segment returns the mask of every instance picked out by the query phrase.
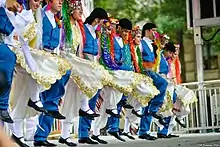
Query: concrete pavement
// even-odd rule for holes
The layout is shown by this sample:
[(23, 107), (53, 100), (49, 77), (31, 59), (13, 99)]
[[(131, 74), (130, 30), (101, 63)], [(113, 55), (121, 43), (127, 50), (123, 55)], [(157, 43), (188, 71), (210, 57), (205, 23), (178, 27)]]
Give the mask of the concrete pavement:
[[(110, 136), (106, 136), (100, 137), (103, 139), (107, 141), (108, 141), (109, 144), (107, 145), (90, 145), (92, 147), (220, 147), (220, 133), (211, 133), (207, 134), (181, 134), (179, 138), (163, 139), (159, 139), (155, 141), (151, 141), (143, 140), (138, 139), (136, 135), (136, 140), (130, 140), (123, 136), (126, 140), (126, 142), (124, 143), (117, 140)], [(57, 140), (49, 140), (52, 142), (56, 144), (57, 144), (58, 147), (65, 147), (65, 145), (59, 144)], [(34, 143), (31, 142), (27, 142), (30, 146)], [(78, 144), (78, 146), (88, 146), (88, 145), (84, 145)], [(75, 142), (77, 142), (77, 139), (74, 139)]]

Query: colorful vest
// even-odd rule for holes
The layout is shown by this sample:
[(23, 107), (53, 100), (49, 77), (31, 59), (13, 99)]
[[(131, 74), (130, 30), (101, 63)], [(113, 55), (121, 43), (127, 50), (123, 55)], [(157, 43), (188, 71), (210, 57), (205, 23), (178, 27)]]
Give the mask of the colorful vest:
[(86, 53), (91, 54), (95, 56), (98, 55), (98, 40), (93, 38), (93, 37), (88, 28), (84, 25), (85, 32), (86, 38), (86, 40), (84, 46), (83, 52)]
[(115, 63), (119, 65), (120, 66), (120, 70), (122, 70), (133, 71), (134, 69), (133, 67), (131, 55), (130, 48), (129, 44), (125, 44), (123, 48), (122, 49), (115, 38), (114, 39), (114, 47), (115, 59)]
[(146, 62), (152, 62), (153, 63), (155, 58), (154, 53), (153, 51), (152, 53), (147, 43), (143, 40), (141, 40), (141, 42), (143, 49), (142, 53), (143, 61)]
[(12, 24), (7, 16), (4, 8), (2, 7), (0, 7), (0, 23), (1, 21), (0, 29), (0, 33), (2, 33), (8, 36), (11, 34), (14, 29), (13, 25)]
[(42, 23), (43, 21), (43, 47), (47, 49), (53, 50), (59, 45), (60, 39), (60, 29), (56, 23), (56, 27), (54, 29), (48, 18), (45, 13), (44, 15)]
[(160, 57), (161, 55), (161, 57), (159, 69), (159, 73), (162, 74), (163, 74), (167, 75), (169, 71), (169, 68), (168, 63), (164, 57), (162, 51)]

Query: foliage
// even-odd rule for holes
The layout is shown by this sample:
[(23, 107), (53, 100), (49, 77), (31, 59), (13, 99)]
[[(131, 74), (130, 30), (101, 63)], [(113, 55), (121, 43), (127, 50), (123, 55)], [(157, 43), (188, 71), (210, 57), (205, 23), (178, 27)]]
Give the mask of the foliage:
[[(110, 14), (116, 18), (120, 19), (125, 17), (130, 19), (133, 23), (136, 23), (142, 21), (150, 21), (156, 23), (160, 32), (168, 34), (174, 41), (181, 42), (183, 35), (186, 34), (189, 38), (193, 39), (193, 31), (191, 30), (187, 30), (186, 13), (186, 5), (185, 0), (94, 0), (95, 6), (98, 7), (102, 7), (106, 9)], [(220, 32), (214, 39), (211, 43), (213, 44), (212, 47), (216, 50), (220, 50)], [(214, 33), (217, 29), (218, 28), (206, 28), (204, 32), (204, 37), (206, 38), (210, 38)]]

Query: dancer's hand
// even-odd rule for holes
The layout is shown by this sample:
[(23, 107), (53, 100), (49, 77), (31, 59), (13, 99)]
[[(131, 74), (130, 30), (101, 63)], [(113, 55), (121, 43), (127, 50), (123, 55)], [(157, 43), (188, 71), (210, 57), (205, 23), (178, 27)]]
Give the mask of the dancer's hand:
[(16, 12), (18, 12), (22, 10), (22, 8), (20, 4), (15, 0), (6, 0), (6, 8), (11, 11)]
[(83, 59), (84, 59), (84, 54), (83, 53), (79, 53), (79, 57)]

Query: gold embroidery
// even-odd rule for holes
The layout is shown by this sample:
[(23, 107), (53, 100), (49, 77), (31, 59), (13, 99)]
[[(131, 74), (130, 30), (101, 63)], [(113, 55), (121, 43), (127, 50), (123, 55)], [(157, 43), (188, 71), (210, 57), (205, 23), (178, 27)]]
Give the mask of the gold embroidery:
[(22, 33), (22, 37), (23, 37), (25, 41), (29, 42), (34, 39), (35, 36), (36, 38), (37, 32), (37, 23), (35, 22), (31, 22), (33, 23), (28, 24), (25, 28), (26, 31)]
[(91, 98), (96, 94), (99, 89), (100, 89), (105, 85), (109, 84), (113, 77), (110, 75), (108, 71), (103, 68), (105, 67), (103, 67), (97, 63), (93, 62), (95, 63), (89, 63), (93, 69), (101, 71), (102, 72), (101, 76), (102, 75), (100, 83), (97, 85), (93, 85), (95, 86), (91, 88), (86, 85), (80, 77), (75, 74), (74, 70), (72, 70), (71, 75), (71, 77), (76, 84), (77, 84), (81, 91), (85, 94), (90, 98)]
[[(134, 98), (138, 100), (143, 106), (147, 106), (148, 103), (154, 96), (159, 94), (159, 92), (155, 86), (154, 87), (152, 79), (144, 75), (136, 73), (133, 72), (134, 76), (134, 78), (128, 85), (124, 86), (118, 85), (115, 81), (111, 81), (109, 84), (109, 86), (113, 87), (114, 89), (118, 90), (128, 96), (129, 95)], [(154, 90), (150, 93), (146, 95), (141, 95), (137, 89), (137, 86), (142, 82), (143, 82), (148, 85), (152, 87), (150, 88)], [(151, 94), (152, 93), (154, 94)]]
[(45, 56), (45, 58), (50, 57), (55, 58), (53, 59), (57, 61), (58, 69), (57, 73), (54, 75), (48, 76), (44, 76), (40, 75), (36, 72), (33, 72), (29, 67), (26, 62), (25, 58), (22, 51), (21, 52), (20, 48), (13, 48), (12, 50), (16, 55), (17, 59), (17, 63), (23, 68), (31, 75), (33, 79), (36, 79), (37, 83), (43, 85), (45, 90), (46, 90), (50, 89), (51, 85), (55, 83), (57, 79), (58, 80), (61, 79), (63, 75), (65, 75), (67, 71), (71, 69), (71, 66), (68, 61), (64, 59), (59, 57), (56, 55), (51, 54), (43, 50), (34, 49), (30, 48), (30, 50), (33, 54), (37, 54), (43, 56)]
[(171, 111), (172, 110), (174, 105), (173, 104), (172, 98), (168, 90), (166, 92), (166, 99), (159, 111), (162, 112)]

